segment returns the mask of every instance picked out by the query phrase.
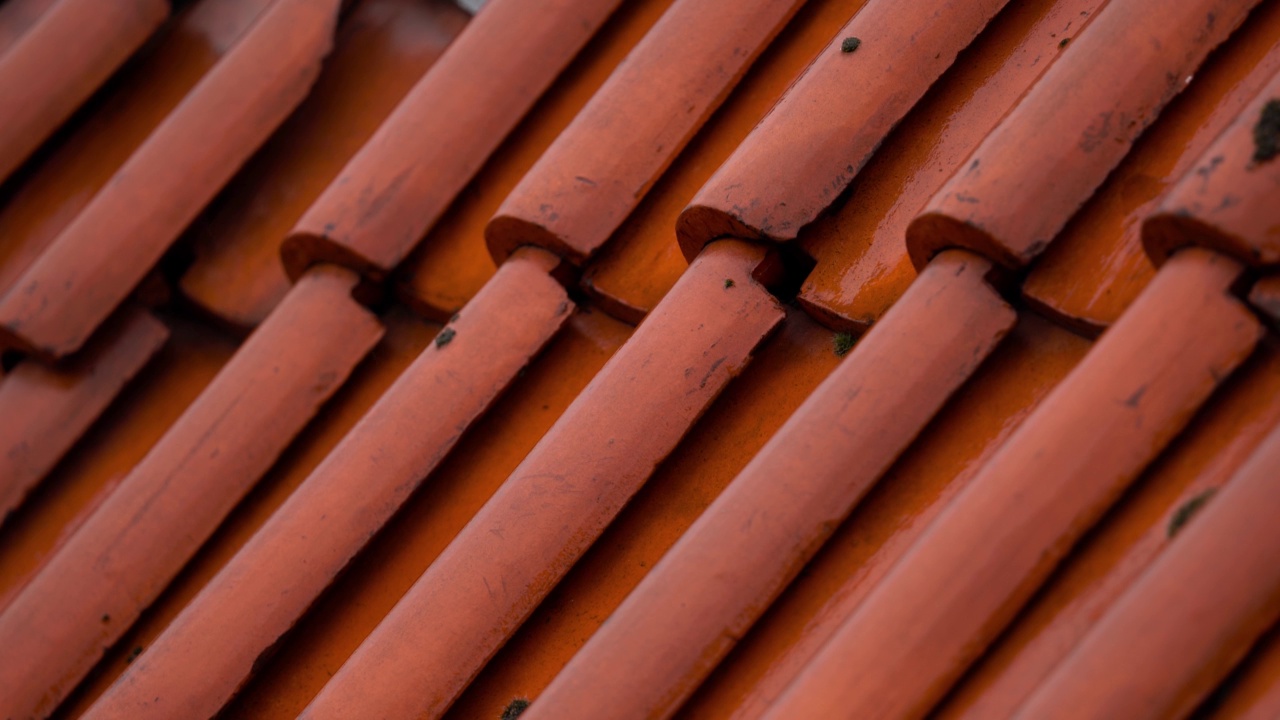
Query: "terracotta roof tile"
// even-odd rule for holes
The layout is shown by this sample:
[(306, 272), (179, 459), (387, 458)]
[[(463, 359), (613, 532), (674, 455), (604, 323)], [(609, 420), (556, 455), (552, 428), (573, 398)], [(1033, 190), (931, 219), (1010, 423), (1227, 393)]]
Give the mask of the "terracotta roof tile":
[[(484, 233), (492, 255), (500, 261), (522, 244), (538, 244), (577, 264), (589, 258), (619, 227), (674, 158), (709, 117), (799, 5), (799, 0), (747, 0), (720, 5), (686, 1), (674, 3), (510, 194)], [(680, 63), (671, 62), (678, 52)]]
[(1092, 334), (1112, 324), (1154, 275), (1154, 268), (1141, 248), (1141, 221), (1156, 209), (1163, 193), (1192, 167), (1206, 147), (1238, 115), (1280, 65), (1280, 5), (1262, 5), (1237, 34), (1199, 69), (1185, 91), (1162, 112), (1158, 121), (1139, 140), (1105, 184), (1075, 216), (1034, 267), (1022, 286), (1023, 295), (1039, 309)]
[(1215, 395), (1172, 448), (1147, 470), (1128, 496), (1121, 500), (1098, 532), (1075, 551), (1071, 563), (1058, 572), (1018, 622), (968, 676), (940, 713), (942, 718), (983, 718), (1010, 715), (1075, 645), (1096, 620), (1170, 544), (1170, 523), (1187, 503), (1224, 484), (1280, 419), (1280, 372), (1280, 357), (1271, 345), (1264, 345)]
[(804, 5), (753, 65), (719, 109), (659, 179), (597, 256), (586, 265), (581, 283), (583, 290), (595, 301), (617, 316), (636, 323), (651, 311), (689, 265), (670, 235), (678, 216), (714, 172), (727, 159), (826, 43), (848, 20), (862, 3), (809, 3)]
[[(259, 16), (270, 0), (239, 0), (221, 3), (204, 0), (177, 16), (161, 29), (151, 46), (139, 53), (135, 61), (121, 71), (119, 81), (109, 88), (100, 105), (37, 165), (8, 198), (0, 214), (0, 230), (6, 241), (0, 244), (0, 294), (6, 293), (23, 273), (90, 202), (137, 149)], [(13, 0), (3, 6), (6, 11), (14, 6)]]
[(197, 259), (181, 278), (183, 292), (197, 304), (233, 325), (247, 328), (261, 323), (290, 287), (279, 257), (282, 238), (376, 130), (423, 73), (428, 70), (469, 18), (462, 10), (444, 0), (381, 0), (359, 4), (343, 21), (335, 40), (335, 46), (306, 100), (234, 178), (197, 227), (192, 239)]
[[(1020, 268), (1039, 255), (1130, 149), (1131, 145), (1171, 99), (1187, 85), (1205, 57), (1241, 23), (1255, 3), (1247, 0), (1200, 0), (1178, 4), (1175, 9), (1134, 0), (1110, 1), (1018, 104), (986, 138), (907, 230), (907, 246), (917, 267), (923, 266), (934, 253), (951, 246), (969, 247), (1010, 268)], [(1108, 82), (1096, 81), (1105, 72)]]
[(515, 186), (600, 87), (627, 54), (669, 7), (673, 0), (631, 0), (614, 13), (499, 148), (402, 265), (396, 282), (399, 299), (425, 316), (443, 320), (464, 305), (493, 273), (496, 266), (484, 243), (480, 241), (486, 225)]
[(1252, 349), (1260, 334), (1252, 315), (1224, 291), (1240, 276), (1240, 264), (1202, 250), (1180, 252), (1074, 371), (1066, 377), (932, 525), (764, 716), (822, 715), (846, 711), (915, 714), (933, 705), (987, 646), (1078, 537), (1180, 429), (1215, 387)]
[(1078, 0), (1074, 2), (1016, 2), (994, 20), (885, 140), (856, 178), (849, 192), (854, 199), (834, 206), (830, 215), (814, 222), (798, 235), (799, 243), (818, 263), (806, 280), (798, 298), (806, 308), (832, 326), (861, 331), (880, 318), (902, 294), (916, 275), (902, 240), (907, 226), (985, 137), (1057, 59), (1106, 2), (1101, 0)]
[(330, 47), (339, 0), (282, 0), (272, 5), (228, 54), (204, 78), (18, 280), (0, 303), (0, 332), (5, 343), (47, 356), (60, 357), (79, 349), (96, 327), (127, 295), (199, 211), (306, 94), (319, 71), (320, 60)]
[(582, 0), (533, 4), (516, 0), (493, 0), (465, 29), (299, 221), (282, 249), (287, 272), (296, 279), (309, 265), (324, 261), (347, 265), (379, 280), (403, 260), (494, 150), (619, 4), (620, 0)]
[(106, 408), (129, 380), (143, 368), (168, 337), (167, 328), (146, 311), (135, 306), (121, 309), (84, 351), (61, 367), (48, 367), (33, 361), (22, 362), (0, 382), (0, 416), (23, 419), (22, 423), (0, 424), (0, 523), (52, 468)]
[[(271, 466), (287, 444), (380, 336), (382, 327), (348, 296), (357, 279), (351, 272), (333, 268), (308, 274), (257, 335), (253, 336), (160, 441), (6, 607), (0, 618), (0, 635), (15, 652), (30, 653), (33, 662), (7, 665), (0, 675), (0, 708), (8, 715), (45, 714), (62, 699), (183, 566), (249, 488)], [(301, 353), (288, 350), (315, 337), (319, 322), (336, 331)], [(57, 625), (55, 652), (39, 650), (50, 640), (50, 622)]]
[(1280, 537), (1271, 531), (1276, 511), (1276, 474), (1280, 469), (1280, 427), (1276, 427), (1218, 493), (1198, 496), (1206, 501), (1168, 549), (1094, 625), (1071, 654), (1050, 674), (1014, 717), (1047, 718), (1154, 713), (1186, 714), (1195, 708), (1253, 642), (1280, 614), (1280, 605), (1274, 600), (1279, 583)]
[[(838, 715), (966, 717), (1099, 714), (1079, 707), (1265, 717), (1280, 703), (1280, 645), (1267, 548), (1265, 457), (1279, 418), (1276, 338), (1259, 321), (1280, 319), (1280, 283), (1268, 244), (1271, 120), (1278, 0), (1031, 0), (1019, 3), (869, 3), (493, 0), (472, 19), (446, 0), (190, 0), (73, 103), (74, 117), (35, 122), (40, 147), (0, 188), (0, 311), (21, 304), (21, 275), (84, 280), (46, 300), (80, 328), (55, 338), (14, 337), (0, 361), (0, 401), (32, 406), (0, 416), (0, 435), (47, 448), (35, 473), (15, 483), (0, 463), (0, 485), (28, 493), (0, 527), (0, 701), (63, 717), (284, 717), (415, 712), (452, 718), (497, 717), (531, 699), (528, 716), (758, 717), (831, 709)], [(55, 11), (87, 28), (81, 0), (9, 0), (0, 7), (0, 66)], [(183, 137), (193, 126), (226, 127), (219, 112), (192, 112), (219, 81), (243, 114), (271, 119), (231, 154)], [(121, 207), (122, 187), (170, 219), (160, 232), (88, 232)], [(290, 98), (219, 78), (235, 65), (300, 84)], [(300, 76), (277, 53), (289, 39), (316, 49)], [(38, 87), (35, 106), (62, 103), (71, 82)], [(321, 12), (316, 25), (271, 22), (291, 11)], [(39, 432), (35, 421), (67, 410), (76, 419)], [(112, 333), (130, 315), (148, 332)]]
[(153, 33), (169, 12), (166, 0), (122, 0), (103, 5), (93, 0), (60, 0), (46, 8), (27, 2), (5, 11), (4, 25), (8, 43), (0, 35), (0, 107), (6, 108), (6, 120), (0, 135), (0, 181), (8, 176)]

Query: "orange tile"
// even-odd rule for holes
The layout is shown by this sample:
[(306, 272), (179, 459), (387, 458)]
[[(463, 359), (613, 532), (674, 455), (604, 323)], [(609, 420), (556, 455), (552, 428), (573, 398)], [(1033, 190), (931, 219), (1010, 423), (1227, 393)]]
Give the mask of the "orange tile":
[(773, 702), (939, 513), (969, 481), (1043, 398), (1088, 351), (1090, 343), (1029, 313), (1022, 313), (1015, 327), (968, 383), (961, 387), (904, 455), (873, 488), (797, 576), (682, 709), (680, 718), (756, 718)]
[(1229, 379), (1171, 448), (1149, 469), (1135, 487), (1056, 574), (1037, 599), (967, 677), (938, 714), (939, 718), (978, 720), (993, 717), (1009, 717), (1099, 618), (1169, 544), (1171, 520), (1185, 504), (1226, 482), (1280, 418), (1280, 355), (1272, 344), (1265, 345)]
[(1229, 679), (1226, 685), (1215, 692), (1219, 697), (1211, 696), (1205, 704), (1220, 720), (1268, 720), (1280, 714), (1280, 682), (1276, 682), (1280, 674), (1280, 633), (1274, 627), (1255, 647), (1237, 673), (1237, 677)]
[(816, 390), (679, 541), (529, 709), (530, 718), (603, 717), (616, 702), (644, 716), (666, 717), (689, 695), (832, 532), (865, 493), (1014, 324), (1015, 314), (982, 279), (990, 264), (968, 253), (941, 254), (897, 307), (861, 341), (846, 361)]
[(354, 155), (464, 26), (470, 16), (448, 0), (364, 0), (343, 20), (335, 40), (335, 47), (307, 99), (236, 176), (189, 233), (197, 259), (182, 277), (181, 286), (186, 296), (202, 308), (234, 326), (247, 329), (260, 323), (287, 292), (289, 284), (278, 254), (286, 233)]
[(763, 248), (727, 239), (711, 245), (618, 354), (614, 356), (516, 470), (322, 690), (301, 717), (344, 717), (354, 712), (391, 716), (441, 714), (599, 535), (733, 377), (748, 364), (756, 347), (781, 321), (783, 313), (776, 300), (752, 276), (766, 258)]
[[(5, 108), (5, 122), (0, 131), (0, 180), (7, 178), (63, 122), (146, 40), (168, 15), (169, 5), (165, 0), (118, 0), (105, 5), (96, 0), (60, 0), (40, 14), (0, 56), (0, 107)], [(24, 7), (13, 13), (24, 13), (36, 8)]]
[(467, 27), (299, 221), (282, 248), (284, 264), (291, 277), (298, 277), (309, 265), (324, 261), (347, 265), (379, 282), (403, 260), (487, 159), (615, 9), (621, 0), (544, 0), (538, 4), (522, 0), (493, 0)]
[(672, 233), (677, 217), (699, 189), (742, 142), (811, 61), (815, 55), (862, 4), (862, 0), (847, 3), (807, 2), (753, 65), (721, 107), (666, 170), (605, 246), (586, 266), (581, 284), (584, 291), (615, 316), (637, 324), (665, 295), (688, 266)]
[(902, 241), (907, 226), (989, 132), (1065, 49), (1064, 45), (1080, 32), (1107, 0), (1038, 0), (1007, 5), (884, 141), (854, 181), (843, 202), (799, 234), (799, 243), (818, 263), (800, 291), (800, 303), (825, 323), (841, 329), (861, 331), (881, 317), (917, 276)]
[[(331, 268), (309, 274), (261, 331), (250, 338), (219, 375), (147, 455), (0, 613), (0, 634), (9, 649), (32, 659), (28, 663), (0, 667), (0, 711), (13, 715), (45, 715), (55, 707), (178, 572), (335, 389), (381, 334), (381, 325), (349, 298), (356, 275)], [(331, 331), (328, 336), (315, 330), (322, 326)], [(305, 343), (307, 352), (293, 350)]]
[(520, 378), (475, 425), (384, 529), (282, 641), (278, 649), (224, 713), (228, 718), (295, 718), (332, 675), (517, 466), (592, 377), (631, 333), (631, 328), (598, 311), (577, 311)]
[(621, 63), (607, 81), (510, 194), (486, 228), (484, 237), (492, 255), (499, 262), (524, 243), (539, 245), (578, 265), (594, 254), (620, 226), (687, 143), (719, 105), (804, 0), (677, 0)]
[(0, 523), (54, 466), (164, 343), (168, 336), (167, 328), (147, 311), (134, 307), (124, 307), (113, 318), (83, 351), (59, 367), (49, 367), (30, 360), (21, 363), (0, 382), (0, 477)]
[(936, 520), (763, 717), (822, 717), (838, 711), (862, 717), (920, 716), (928, 711), (995, 637), (1085, 530), (1188, 421), (1195, 410), (1255, 345), (1260, 329), (1250, 313), (1225, 292), (1242, 271), (1238, 262), (1196, 248), (1179, 254), (1077, 367), (1038, 408)]
[(499, 148), (405, 261), (400, 265), (395, 282), (399, 299), (423, 316), (443, 320), (463, 306), (491, 276), (496, 268), (483, 240), (484, 228), (510, 192), (612, 73), (619, 64), (674, 0), (632, 0), (620, 6)]
[(450, 718), (498, 717), (512, 697), (535, 697), (691, 524), (840, 360), (832, 350), (832, 335), (808, 319), (803, 312), (790, 309), (778, 332), (765, 341), (741, 376), (730, 385), (588, 551), (481, 672), (446, 715)]
[(266, 11), (249, 32), (139, 148), (0, 301), (0, 342), (49, 357), (61, 357), (78, 349), (102, 320), (124, 299), (219, 189), (305, 96), (319, 71), (320, 61), (331, 45), (339, 0), (279, 0)]
[[(162, 28), (153, 43), (122, 71), (97, 108), (36, 166), (0, 210), (0, 272), (0, 297), (90, 202), (135, 151), (254, 22), (271, 0), (201, 0)], [(0, 7), (5, 11), (16, 6), (13, 0)]]
[(58, 0), (10, 0), (0, 5), (0, 55), (5, 54), (22, 35), (40, 20)]
[(317, 417), (304, 430), (159, 597), (107, 653), (103, 660), (59, 709), (58, 716), (78, 717), (130, 666), (135, 647), (148, 648), (181, 611), (289, 497), (313, 471), (430, 341), (440, 326), (424, 324), (402, 310), (394, 310), (380, 317), (387, 329), (381, 340), (358, 366)]
[(907, 229), (908, 251), (919, 268), (935, 253), (954, 246), (970, 248), (1009, 268), (1021, 268), (1042, 252), (1126, 154), (1135, 140), (1175, 95), (1183, 89), (1206, 56), (1244, 20), (1256, 0), (1190, 0), (1171, 6), (1157, 0), (1112, 0), (1066, 48), (1059, 59), (989, 135)]
[(139, 462), (205, 388), (235, 352), (235, 342), (172, 313), (161, 315), (171, 336), (146, 369), (116, 400), (104, 422), (96, 423), (18, 509), (0, 527), (0, 608), (4, 605), (111, 490)]
[[(928, 0), (904, 4), (890, 0), (868, 1), (821, 53), (749, 137), (693, 199), (676, 224), (684, 256), (693, 258), (704, 243), (723, 235), (757, 239), (792, 240), (842, 194), (887, 134), (1003, 6), (1006, 0), (967, 2)], [(856, 51), (841, 51), (845, 37), (859, 40)]]
[(1215, 248), (1255, 267), (1280, 264), (1280, 205), (1275, 202), (1276, 190), (1280, 185), (1280, 70), (1273, 70), (1273, 75), (1243, 110), (1163, 199), (1158, 212), (1144, 222), (1142, 231), (1144, 247), (1158, 265), (1180, 248), (1192, 244)]
[(1280, 429), (1278, 425), (1229, 481), (1179, 530), (1175, 541), (1093, 627), (1069, 656), (1050, 674), (1014, 717), (1022, 719), (1096, 717), (1157, 718), (1185, 716), (1212, 690), (1257, 639), (1280, 615), (1280, 533), (1275, 533), (1275, 518), (1280, 512)]
[[(441, 459), (568, 317), (569, 303), (562, 288), (545, 273), (549, 264), (543, 252), (531, 249), (514, 257), (479, 296), (451, 321), (324, 462), (101, 699), (85, 715), (93, 719), (213, 715), (250, 675), (256, 661), (287, 631)], [(198, 666), (180, 659), (201, 656)], [(335, 341), (347, 341), (341, 332), (330, 334)], [(237, 634), (219, 631), (234, 624)], [(267, 335), (271, 321), (258, 332)]]
[(1262, 2), (1237, 33), (1206, 61), (1186, 89), (1166, 108), (1107, 180), (1050, 245), (1021, 286), (1023, 294), (1039, 310), (1092, 335), (1113, 323), (1154, 275), (1154, 268), (1141, 247), (1140, 233), (1141, 221), (1157, 208), (1162, 195), (1192, 167), (1208, 144), (1232, 121), (1280, 65), (1280, 2)]

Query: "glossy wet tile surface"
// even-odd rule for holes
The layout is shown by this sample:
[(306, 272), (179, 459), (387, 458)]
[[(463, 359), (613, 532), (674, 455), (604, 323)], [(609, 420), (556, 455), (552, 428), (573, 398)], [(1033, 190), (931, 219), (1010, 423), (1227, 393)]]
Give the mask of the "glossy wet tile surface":
[(1280, 533), (1271, 521), (1280, 464), (1280, 3), (1276, 0), (1025, 0), (834, 3), (817, 0), (490, 0), (477, 15), (448, 0), (122, 0), (108, 8), (79, 0), (6, 0), (0, 21), (0, 188), (0, 717), (173, 718), (503, 717), (531, 699), (522, 717), (1267, 718), (1280, 711)]

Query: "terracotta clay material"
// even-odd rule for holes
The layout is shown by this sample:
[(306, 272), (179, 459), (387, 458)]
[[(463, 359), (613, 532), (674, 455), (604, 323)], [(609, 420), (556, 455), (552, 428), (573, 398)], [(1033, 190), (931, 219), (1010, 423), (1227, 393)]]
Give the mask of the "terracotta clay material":
[(871, 486), (998, 343), (1014, 322), (1014, 312), (982, 278), (990, 263), (965, 251), (939, 255), (899, 304), (857, 344), (849, 357), (807, 400), (650, 573), (530, 708), (528, 718), (593, 718), (609, 716), (611, 708), (624, 707), (639, 717), (669, 717), (802, 567)]
[(1018, 619), (970, 672), (942, 708), (931, 715), (939, 720), (1009, 718), (1098, 621), (1172, 543), (1170, 528), (1192, 508), (1227, 483), (1280, 421), (1280, 349), (1264, 340), (1249, 360), (1233, 373), (1190, 424), (1107, 515), (1106, 520), (1086, 537)]
[(991, 130), (1034, 83), (1067, 49), (1061, 45), (1083, 32), (1106, 0), (1035, 0), (1010, 5), (994, 19), (884, 141), (853, 182), (847, 200), (833, 207), (830, 215), (811, 223), (796, 240), (817, 262), (798, 295), (802, 306), (826, 325), (843, 330), (864, 331), (892, 306), (917, 276), (902, 240), (907, 226)]
[(291, 228), (465, 26), (470, 16), (448, 0), (370, 0), (358, 4), (340, 26), (333, 51), (306, 100), (235, 177), (192, 232), (197, 258), (181, 279), (182, 291), (190, 300), (237, 328), (250, 328), (261, 322), (290, 288), (280, 258), (280, 245)]
[[(871, 0), (847, 24), (740, 147), (699, 192), (677, 222), (678, 239), (687, 259), (696, 256), (702, 245), (719, 236), (791, 240), (840, 196), (885, 136), (1001, 8), (1006, 0), (922, 0), (905, 4), (891, 0)], [(861, 40), (856, 52), (841, 52), (842, 39), (855, 36)]]
[(752, 276), (765, 260), (765, 249), (731, 239), (710, 245), (624, 347), (603, 368), (523, 462), (414, 585), (302, 714), (308, 718), (349, 717), (354, 713), (391, 717), (440, 715), (593, 542), (727, 384), (746, 366), (758, 344), (783, 320), (783, 309)]
[(1163, 195), (1199, 162), (1202, 153), (1240, 113), (1280, 68), (1280, 3), (1262, 3), (1229, 41), (1207, 59), (1185, 91), (1169, 104), (1111, 175), (1036, 262), (1022, 285), (1023, 296), (1040, 312), (1092, 336), (1112, 324), (1154, 276), (1155, 269), (1141, 245), (1141, 223), (1159, 207)]
[(1280, 329), (1280, 275), (1272, 275), (1258, 280), (1251, 289), (1248, 298), (1252, 305), (1267, 316), (1275, 328)]
[(58, 0), (8, 0), (0, 5), (0, 56), (4, 55), (27, 31), (39, 21)]
[(1280, 75), (1278, 71), (1209, 149), (1205, 150), (1200, 160), (1163, 199), (1159, 213), (1147, 219), (1143, 226), (1143, 243), (1158, 265), (1179, 248), (1193, 244), (1215, 248), (1252, 265), (1275, 265), (1280, 263), (1280, 203), (1276, 202), (1280, 187)]
[(983, 142), (907, 230), (908, 249), (915, 266), (922, 267), (932, 255), (947, 247), (968, 247), (1009, 268), (1019, 268), (1038, 256), (1131, 148), (1132, 143), (1188, 81), (1205, 57), (1243, 21), (1256, 0), (1189, 0), (1172, 6), (1162, 0), (1112, 0)]
[(109, 320), (84, 350), (59, 367), (51, 367), (29, 360), (21, 363), (0, 382), (0, 523), (50, 470), (106, 408), (130, 379), (146, 364), (168, 337), (167, 328), (147, 311), (134, 307), (125, 307)]
[(679, 0), (669, 9), (503, 203), (484, 233), (489, 249), (499, 262), (520, 244), (536, 243), (577, 264), (594, 254), (618, 228), (799, 6), (802, 0), (738, 0), (708, 3), (704, 0)]
[(769, 718), (849, 716), (864, 718), (922, 718), (1011, 618), (1077, 539), (1189, 419), (1218, 383), (1250, 353), (1261, 332), (1255, 318), (1226, 290), (1242, 273), (1239, 263), (1210, 251), (1191, 249), (1176, 256), (1123, 317), (1039, 407), (922, 536), (770, 710)]
[(819, 48), (824, 47), (861, 7), (864, 0), (841, 3), (805, 3), (779, 33), (722, 104), (675, 159), (600, 251), (585, 264), (580, 286), (598, 308), (635, 325), (658, 304), (689, 265), (670, 233), (680, 214), (718, 167), (724, 163), (808, 66)]
[(150, 137), (0, 301), (0, 334), (5, 342), (46, 356), (59, 357), (77, 350), (102, 320), (122, 301), (217, 191), (302, 99), (319, 72), (320, 62), (331, 44), (339, 0), (282, 0), (271, 6), (229, 55), (220, 62)]
[(0, 181), (15, 169), (144, 42), (168, 15), (169, 3), (164, 0), (115, 0), (106, 4), (96, 0), (61, 0), (41, 15), (11, 47), (0, 56), (0, 107), (5, 108), (4, 124), (0, 126)]
[[(542, 250), (530, 248), (514, 255), (476, 298), (434, 340), (291, 497), (84, 717), (89, 718), (195, 718), (213, 716), (248, 678), (260, 657), (279, 640), (451, 449), (466, 428), (480, 416), (569, 318), (570, 303), (562, 287), (546, 273), (558, 262)], [(199, 655), (199, 665), (185, 659)]]
[(289, 276), (296, 277), (309, 265), (324, 260), (346, 265), (379, 282), (403, 260), (492, 153), (622, 0), (493, 0), (470, 23), (297, 224), (281, 251)]
[(1014, 716), (1023, 720), (1091, 717), (1149, 719), (1187, 716), (1245, 654), (1251, 645), (1280, 615), (1280, 533), (1275, 532), (1275, 519), (1280, 512), (1280, 432), (1277, 428), (1240, 471), (1195, 514), (1179, 532), (1170, 548), (1090, 631), (1086, 637)]
[[(396, 270), (393, 279), (398, 299), (423, 317), (444, 321), (465, 304), (497, 269), (484, 242), (477, 242), (505, 199), (587, 103), (672, 4), (672, 0), (635, 0), (624, 4), (612, 14), (481, 169)], [(670, 224), (664, 228), (669, 242)]]
[[(258, 18), (270, 0), (201, 0), (165, 24), (145, 49), (123, 68), (95, 108), (38, 163), (34, 164), (0, 211), (0, 298), (74, 219), (192, 89)], [(15, 0), (0, 5), (0, 14), (15, 6)]]
[(323, 268), (306, 276), (259, 331), (251, 336), (199, 398), (0, 615), (0, 638), (6, 653), (25, 661), (0, 665), (0, 716), (46, 715), (172, 579), (249, 488), (257, 481), (382, 334), (381, 324), (349, 297), (357, 277), (345, 269)]

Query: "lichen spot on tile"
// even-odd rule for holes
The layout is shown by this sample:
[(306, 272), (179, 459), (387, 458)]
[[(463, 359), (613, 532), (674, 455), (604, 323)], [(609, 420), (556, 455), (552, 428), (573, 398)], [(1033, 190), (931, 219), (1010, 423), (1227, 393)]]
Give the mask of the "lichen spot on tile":
[(446, 327), (435, 337), (435, 344), (437, 348), (442, 348), (450, 343), (456, 335), (456, 331), (452, 328)]
[(1216, 488), (1210, 488), (1197, 495), (1186, 502), (1175, 511), (1170, 520), (1167, 532), (1168, 537), (1172, 538), (1203, 508), (1216, 492)]
[(128, 655), (126, 658), (126, 664), (130, 664), (143, 652), (143, 648), (140, 646), (136, 646)]
[(861, 40), (857, 37), (848, 37), (843, 39), (841, 46), (841, 51), (844, 53), (851, 53), (856, 51), (861, 45)]
[(1260, 163), (1268, 161), (1280, 154), (1280, 98), (1272, 98), (1264, 105), (1259, 119), (1253, 130), (1255, 146), (1253, 157), (1254, 162)]
[(724, 288), (729, 289), (734, 287), (735, 283), (732, 279), (724, 279)]
[(505, 709), (502, 714), (500, 720), (514, 720), (520, 716), (531, 704), (529, 700), (525, 698), (514, 698)]
[(850, 332), (840, 332), (833, 335), (833, 348), (834, 352), (837, 357), (843, 357), (852, 349), (855, 344), (855, 338)]
[(1064, 49), (1069, 43), (1071, 38), (1067, 37), (1063, 37), (1058, 44), (1058, 49)]

